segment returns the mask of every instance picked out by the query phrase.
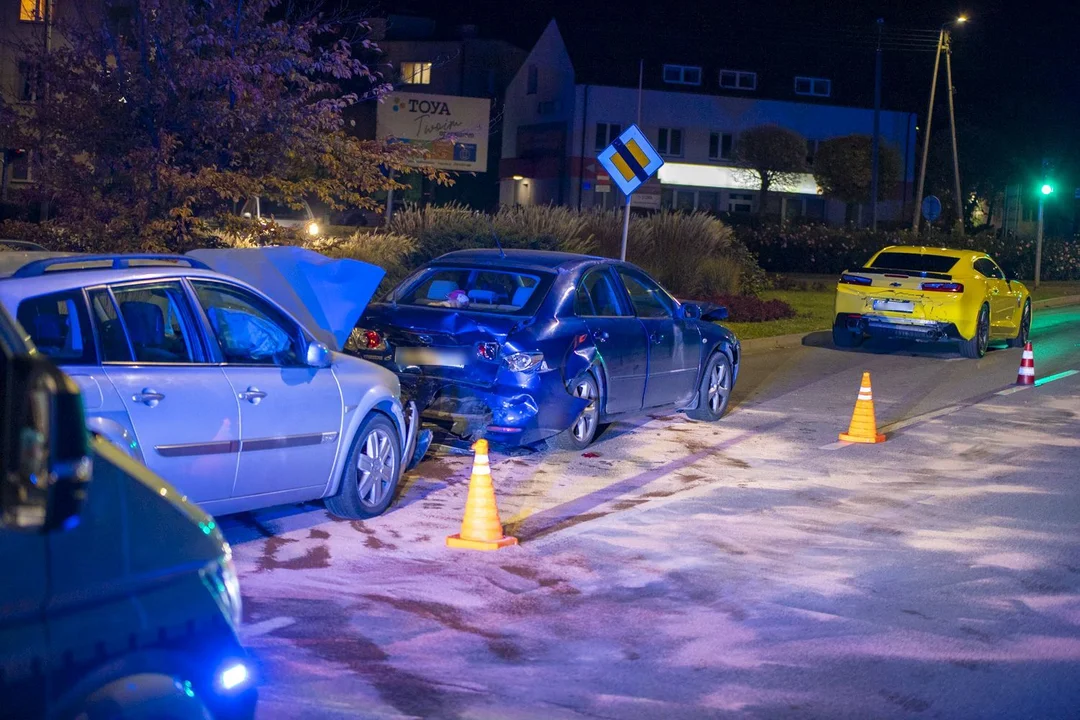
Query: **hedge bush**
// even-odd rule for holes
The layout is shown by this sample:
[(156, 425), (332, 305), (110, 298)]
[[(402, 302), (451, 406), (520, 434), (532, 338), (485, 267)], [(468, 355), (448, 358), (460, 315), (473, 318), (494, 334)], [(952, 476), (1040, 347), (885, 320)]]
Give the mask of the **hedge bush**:
[[(773, 225), (759, 228), (741, 227), (735, 229), (737, 237), (752, 252), (766, 271), (776, 273), (821, 273), (838, 274), (846, 270), (862, 266), (874, 253), (886, 246), (923, 244), (981, 251), (989, 254), (1008, 272), (1027, 279), (1034, 276), (1034, 240), (986, 232), (968, 236), (938, 234), (931, 238), (914, 236), (908, 231), (874, 232), (816, 225), (784, 226)], [(1042, 275), (1043, 280), (1080, 280), (1080, 243), (1072, 239), (1046, 237), (1044, 241)]]
[(780, 299), (764, 300), (757, 296), (751, 295), (719, 295), (708, 298), (706, 302), (724, 306), (728, 311), (727, 321), (734, 322), (763, 322), (796, 317), (796, 310), (788, 303)]

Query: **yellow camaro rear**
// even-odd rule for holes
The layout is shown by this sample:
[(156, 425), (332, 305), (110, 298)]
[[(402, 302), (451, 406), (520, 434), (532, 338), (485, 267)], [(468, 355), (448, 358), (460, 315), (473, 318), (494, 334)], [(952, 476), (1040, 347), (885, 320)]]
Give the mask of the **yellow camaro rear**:
[(956, 340), (964, 357), (981, 358), (992, 340), (1005, 340), (1011, 348), (1027, 343), (1031, 322), (1031, 300), (1027, 288), (1017, 280), (1008, 280), (998, 265), (985, 253), (967, 250), (903, 246), (890, 246), (876, 253), (861, 269), (843, 272), (837, 287), (833, 340), (838, 347), (856, 347), (866, 338), (896, 338), (930, 342)]

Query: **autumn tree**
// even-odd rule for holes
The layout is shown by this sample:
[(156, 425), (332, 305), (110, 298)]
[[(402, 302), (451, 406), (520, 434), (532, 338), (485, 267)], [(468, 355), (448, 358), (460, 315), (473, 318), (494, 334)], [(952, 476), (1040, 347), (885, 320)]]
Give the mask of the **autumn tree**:
[[(813, 171), (815, 179), (825, 196), (834, 198), (847, 203), (867, 203), (871, 201), (872, 185), (872, 136), (854, 134), (825, 140), (820, 143), (814, 160)], [(879, 147), (879, 198), (886, 196), (890, 193), (900, 179), (901, 163), (899, 154), (892, 146), (882, 143)]]
[(776, 125), (763, 125), (749, 129), (739, 134), (736, 152), (736, 159), (750, 177), (760, 185), (759, 213), (764, 215), (769, 191), (774, 188), (786, 189), (796, 186), (798, 175), (806, 171), (807, 142), (798, 133)]
[[(19, 142), (33, 149), (35, 190), (53, 204), (60, 224), (143, 241), (155, 237), (182, 244), (192, 230), (195, 215), (211, 215), (255, 194), (296, 205), (302, 197), (316, 197), (333, 207), (374, 207), (370, 194), (397, 186), (388, 170), (409, 171), (419, 158), (418, 151), (405, 144), (362, 140), (349, 134), (342, 113), (357, 102), (374, 102), (391, 88), (358, 57), (372, 44), (358, 35), (356, 25), (320, 12), (320, 4), (284, 3), (279, 0), (86, 0), (76, 18), (55, 30), (64, 40), (45, 56), (36, 56), (41, 84), (34, 109), (18, 127)], [(428, 177), (445, 177), (428, 168)]]

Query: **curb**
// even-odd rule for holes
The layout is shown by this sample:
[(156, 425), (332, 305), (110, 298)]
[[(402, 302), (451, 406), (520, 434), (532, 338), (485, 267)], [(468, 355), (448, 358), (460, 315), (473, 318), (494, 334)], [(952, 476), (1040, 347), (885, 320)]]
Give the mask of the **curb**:
[[(829, 327), (807, 333), (799, 333), (760, 338), (749, 339), (741, 342), (741, 349), (744, 354), (771, 350), (788, 349), (805, 345), (814, 345), (818, 343), (808, 342), (812, 335), (823, 332), (829, 332)], [(1080, 305), (1080, 295), (1071, 295), (1037, 301), (1032, 302), (1032, 309), (1049, 309), (1074, 305)]]
[(1080, 304), (1080, 295), (1072, 295), (1070, 296), (1064, 296), (1037, 301), (1033, 301), (1032, 306), (1033, 309), (1047, 309)]

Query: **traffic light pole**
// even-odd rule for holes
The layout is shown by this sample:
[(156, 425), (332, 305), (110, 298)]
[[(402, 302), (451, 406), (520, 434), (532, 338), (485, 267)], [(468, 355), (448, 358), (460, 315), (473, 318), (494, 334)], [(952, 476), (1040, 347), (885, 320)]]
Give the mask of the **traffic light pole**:
[(1035, 265), (1034, 284), (1035, 290), (1039, 287), (1041, 276), (1041, 265), (1044, 230), (1044, 211), (1045, 193), (1040, 191), (1038, 205), (1036, 251)]

